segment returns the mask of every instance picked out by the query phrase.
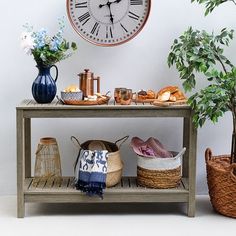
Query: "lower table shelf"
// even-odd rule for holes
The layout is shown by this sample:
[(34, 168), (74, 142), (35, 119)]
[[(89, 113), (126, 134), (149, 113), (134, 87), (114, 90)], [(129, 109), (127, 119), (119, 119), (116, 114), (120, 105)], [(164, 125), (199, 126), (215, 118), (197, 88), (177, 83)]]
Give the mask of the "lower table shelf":
[(25, 179), (24, 190), (25, 202), (32, 202), (55, 203), (72, 203), (79, 202), (83, 203), (92, 202), (96, 203), (123, 202), (180, 202), (188, 202), (189, 191), (188, 188), (188, 179), (182, 178), (180, 185), (176, 188), (170, 189), (152, 189), (141, 187), (137, 185), (136, 177), (123, 177), (120, 183), (114, 187), (108, 188), (104, 191), (104, 196), (103, 200), (98, 197), (90, 197), (81, 192), (76, 190), (73, 186), (73, 177), (63, 177), (59, 182), (57, 179), (47, 180), (37, 180), (33, 178), (29, 178)]

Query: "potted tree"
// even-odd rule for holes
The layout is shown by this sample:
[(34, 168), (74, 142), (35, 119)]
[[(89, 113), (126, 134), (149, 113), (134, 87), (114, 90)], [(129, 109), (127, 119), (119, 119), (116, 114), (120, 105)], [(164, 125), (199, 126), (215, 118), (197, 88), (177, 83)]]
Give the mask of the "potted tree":
[[(224, 215), (232, 217), (236, 217), (236, 68), (224, 54), (224, 47), (228, 46), (233, 37), (233, 30), (222, 29), (219, 34), (209, 33), (205, 31), (193, 30), (191, 27), (181, 35), (179, 39), (175, 39), (168, 57), (168, 66), (175, 65), (179, 73), (184, 88), (186, 92), (192, 91), (195, 87), (196, 83), (196, 78), (201, 75), (209, 81), (206, 87), (196, 92), (188, 99), (188, 103), (195, 112), (193, 120), (196, 127), (202, 127), (207, 119), (217, 124), (219, 118), (229, 111), (232, 113), (233, 128), (232, 137), (231, 154), (227, 155), (212, 157), (211, 149), (207, 149), (205, 154), (206, 158), (207, 174), (208, 185), (211, 202), (215, 210)], [(206, 4), (206, 10), (205, 15), (209, 14), (217, 6), (228, 0), (191, 0)], [(233, 0), (229, 0), (231, 2), (236, 3)]]

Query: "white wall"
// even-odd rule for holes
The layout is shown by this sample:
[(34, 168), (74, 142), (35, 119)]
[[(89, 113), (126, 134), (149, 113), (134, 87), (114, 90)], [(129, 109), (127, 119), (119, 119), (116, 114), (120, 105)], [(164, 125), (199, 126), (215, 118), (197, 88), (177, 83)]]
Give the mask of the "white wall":
[[(166, 85), (175, 84), (181, 86), (177, 73), (174, 68), (169, 69), (166, 62), (168, 53), (173, 40), (177, 37), (189, 26), (210, 31), (220, 29), (226, 26), (233, 28), (235, 24), (235, 7), (231, 4), (227, 4), (219, 8), (212, 14), (204, 19), (203, 8), (196, 4), (191, 4), (189, 0), (153, 0), (151, 15), (147, 24), (144, 29), (137, 37), (127, 44), (113, 48), (103, 48), (92, 45), (82, 40), (73, 30), (66, 17), (66, 26), (65, 37), (69, 40), (78, 42), (78, 51), (73, 57), (58, 64), (60, 75), (57, 85), (59, 91), (71, 83), (77, 83), (77, 73), (88, 67), (97, 75), (102, 76), (102, 90), (106, 92), (120, 86), (127, 86), (135, 90), (151, 88), (157, 90)], [(1, 26), (0, 61), (1, 68), (0, 93), (1, 112), (0, 121), (0, 194), (14, 194), (16, 190), (16, 154), (15, 107), (23, 98), (31, 98), (31, 85), (37, 74), (35, 63), (31, 57), (24, 54), (20, 47), (19, 37), (24, 23), (28, 22), (38, 29), (42, 27), (48, 28), (51, 32), (55, 32), (57, 28), (57, 18), (66, 14), (65, 0), (23, 0), (19, 1), (0, 1), (1, 12), (0, 17)], [(53, 136), (57, 138), (60, 148), (64, 175), (72, 175), (72, 167), (77, 151), (71, 143), (69, 137), (73, 135), (80, 137), (81, 142), (91, 138), (100, 138), (110, 140), (114, 140), (127, 134), (132, 136), (137, 135), (145, 139), (150, 136), (158, 137), (169, 149), (179, 150), (181, 146), (181, 120), (169, 119), (151, 120), (143, 119), (136, 120), (128, 119), (96, 120), (92, 119), (76, 120), (47, 120), (33, 120), (32, 141), (32, 151), (33, 155), (40, 137), (45, 136)], [(209, 123), (199, 131), (198, 142), (197, 181), (198, 193), (207, 193), (205, 174), (204, 153), (205, 147), (211, 146), (216, 154), (229, 153), (231, 132), (232, 127), (230, 114), (227, 114), (216, 126)], [(130, 150), (127, 142), (122, 151), (125, 161), (125, 174), (135, 174), (135, 157)], [(226, 53), (236, 63), (236, 42), (234, 42)], [(202, 80), (200, 85), (205, 84)]]

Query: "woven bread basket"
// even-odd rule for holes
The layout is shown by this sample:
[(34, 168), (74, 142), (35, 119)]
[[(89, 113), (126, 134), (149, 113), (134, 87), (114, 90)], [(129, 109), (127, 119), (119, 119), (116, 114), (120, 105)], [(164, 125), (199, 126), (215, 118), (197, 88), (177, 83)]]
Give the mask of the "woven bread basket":
[(236, 218), (236, 177), (234, 174), (234, 170), (236, 170), (236, 164), (230, 164), (230, 156), (225, 155), (217, 156), (212, 156), (212, 151), (208, 148), (205, 153), (206, 166), (207, 172), (207, 180), (210, 198), (213, 208), (218, 212), (223, 215)]
[(144, 157), (137, 155), (138, 159), (137, 174), (137, 183), (141, 186), (150, 188), (161, 189), (174, 188), (178, 186), (180, 182), (182, 173), (181, 168), (182, 160), (182, 156), (184, 153), (186, 149), (184, 147), (181, 152), (178, 154), (176, 152), (172, 152), (172, 153), (174, 157), (172, 158), (158, 158), (154, 157), (152, 158)]
[(121, 145), (129, 138), (129, 136), (125, 136), (125, 137), (118, 140), (114, 143), (102, 140), (89, 140), (81, 144), (80, 143), (76, 138), (72, 136), (71, 138), (74, 144), (76, 140), (76, 145), (80, 148), (87, 150), (91, 147), (91, 144), (96, 143), (100, 143), (107, 151), (108, 149), (107, 169), (106, 183), (106, 187), (112, 187), (119, 183), (121, 180), (124, 165), (121, 158), (120, 149)]

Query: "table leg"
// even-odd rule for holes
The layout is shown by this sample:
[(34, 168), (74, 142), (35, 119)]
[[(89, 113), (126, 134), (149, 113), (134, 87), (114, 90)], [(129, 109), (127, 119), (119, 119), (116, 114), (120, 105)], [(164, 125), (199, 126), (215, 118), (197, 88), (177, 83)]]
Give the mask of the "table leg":
[(190, 146), (189, 153), (189, 167), (188, 171), (190, 172), (188, 173), (189, 179), (189, 192), (188, 211), (188, 216), (190, 217), (194, 217), (195, 215), (195, 208), (196, 202), (195, 204), (196, 186), (196, 162), (197, 142), (197, 130), (194, 126), (192, 118), (193, 118), (193, 113), (192, 111), (191, 118), (189, 121), (189, 148)]
[(182, 175), (184, 178), (188, 178), (189, 176), (189, 170), (188, 172), (189, 165), (190, 145), (189, 140), (190, 142), (189, 136), (190, 138), (190, 119), (185, 117), (183, 120), (183, 147), (187, 148), (186, 149), (186, 151), (183, 157)]
[(19, 110), (17, 110), (17, 118), (16, 116), (17, 122), (17, 217), (19, 218), (23, 218), (25, 214), (25, 208), (24, 193), (24, 189), (25, 169), (25, 163), (24, 140), (24, 124), (23, 111)]
[(25, 158), (25, 176), (26, 178), (30, 178), (31, 176), (31, 119), (29, 118), (25, 118), (24, 121), (24, 127), (25, 133), (24, 131), (24, 136), (25, 144), (24, 142)]

